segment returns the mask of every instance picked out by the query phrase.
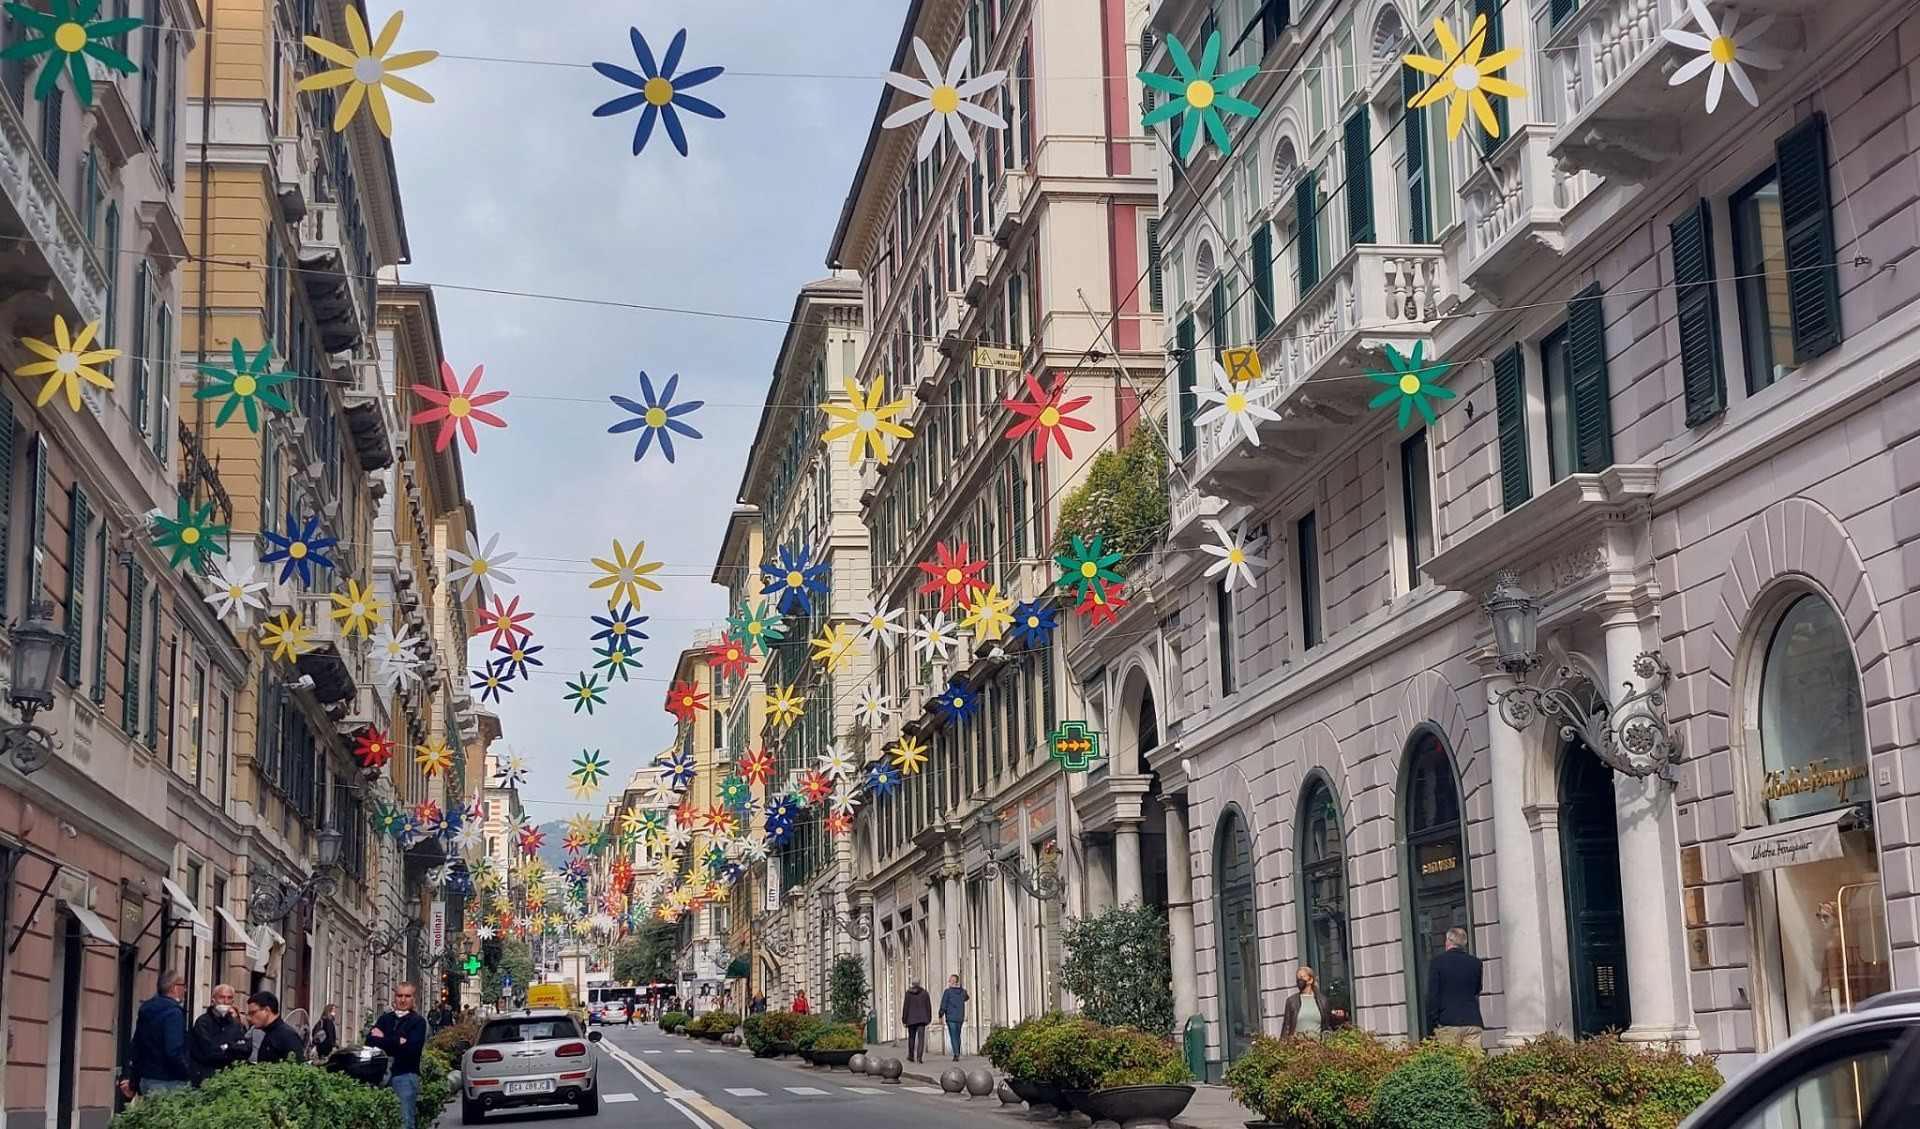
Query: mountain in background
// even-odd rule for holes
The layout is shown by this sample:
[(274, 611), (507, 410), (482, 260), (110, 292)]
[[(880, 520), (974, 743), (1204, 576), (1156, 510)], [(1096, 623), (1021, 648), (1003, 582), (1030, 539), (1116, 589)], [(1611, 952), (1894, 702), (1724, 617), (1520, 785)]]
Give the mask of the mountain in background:
[(538, 853), (538, 858), (551, 870), (559, 870), (567, 866), (568, 856), (561, 844), (567, 833), (567, 825), (565, 820), (556, 820), (547, 823), (539, 824), (539, 830), (545, 834), (545, 840)]

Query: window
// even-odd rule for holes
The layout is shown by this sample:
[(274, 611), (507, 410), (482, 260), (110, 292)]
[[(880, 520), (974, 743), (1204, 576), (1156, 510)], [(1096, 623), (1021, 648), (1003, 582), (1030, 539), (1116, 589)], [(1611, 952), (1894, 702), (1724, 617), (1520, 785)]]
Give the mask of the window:
[(1838, 346), (1841, 334), (1835, 241), (1832, 226), (1824, 116), (1816, 115), (1776, 142), (1776, 164), (1730, 198), (1741, 332), (1749, 393), (1757, 392), (1808, 361)]
[(1410, 742), (1401, 790), (1405, 869), (1410, 894), (1408, 931), (1412, 938), (1412, 958), (1407, 967), (1413, 982), (1408, 1002), (1413, 1006), (1412, 1025), (1422, 1038), (1432, 1033), (1425, 997), (1427, 972), (1433, 957), (1443, 949), (1445, 935), (1450, 928), (1470, 928), (1464, 828), (1457, 780), (1448, 747), (1434, 728), (1422, 727)]
[(1230, 1061), (1249, 1052), (1261, 1023), (1259, 939), (1252, 845), (1239, 809), (1228, 807), (1216, 834), (1213, 856), (1213, 876), (1216, 901), (1215, 914), (1218, 932), (1218, 956), (1226, 1058)]
[(1719, 415), (1725, 406), (1725, 383), (1721, 353), (1720, 328), (1715, 288), (1710, 205), (1703, 198), (1670, 224), (1670, 251), (1675, 283), (1681, 364), (1687, 427), (1697, 426)]
[[(1469, 27), (1473, 18), (1483, 16), (1487, 20), (1481, 59), (1504, 50), (1503, 14), (1506, 0), (1472, 0), (1470, 7)], [(1506, 99), (1490, 99), (1498, 127), (1495, 131), (1479, 130), (1482, 153), (1491, 155), (1509, 135)]]
[(1302, 797), (1298, 821), (1300, 867), (1302, 962), (1314, 970), (1330, 1008), (1352, 1012), (1352, 972), (1347, 913), (1347, 880), (1344, 868), (1344, 847), (1337, 800), (1325, 777), (1311, 776)]
[(1147, 268), (1149, 276), (1149, 310), (1156, 313), (1162, 312), (1164, 304), (1164, 283), (1162, 269), (1162, 250), (1160, 240), (1158, 219), (1148, 219), (1146, 223)]
[(1524, 355), (1520, 345), (1515, 344), (1495, 357), (1493, 365), (1498, 435), (1498, 451), (1503, 509), (1511, 511), (1532, 497), (1527, 435), (1527, 406), (1524, 377)]
[(1580, 293), (1568, 307), (1568, 321), (1541, 340), (1540, 355), (1547, 427), (1549, 479), (1556, 482), (1572, 473), (1597, 473), (1613, 463), (1610, 399), (1600, 289), (1597, 284)]
[(1423, 429), (1400, 444), (1402, 520), (1405, 541), (1408, 590), (1420, 587), (1420, 567), (1434, 552), (1434, 525), (1430, 457), (1427, 431)]
[(1180, 457), (1184, 458), (1193, 454), (1197, 445), (1196, 416), (1197, 412), (1196, 383), (1197, 362), (1194, 353), (1196, 346), (1194, 320), (1190, 315), (1181, 319), (1176, 328), (1175, 352), (1177, 357), (1178, 437)]
[(129, 562), (127, 566), (128, 588), (126, 631), (123, 662), (123, 704), (122, 727), (129, 737), (138, 737), (142, 714), (141, 681), (142, 645), (142, 620), (146, 582), (144, 572), (139, 563)]
[[(1433, 242), (1433, 221), (1427, 172), (1428, 163), (1426, 117), (1419, 110), (1403, 110), (1402, 127), (1405, 158), (1405, 177), (1408, 208), (1407, 230), (1410, 243), (1424, 243)], [(1420, 74), (1412, 68), (1402, 65), (1401, 70), (1403, 106), (1419, 94), (1423, 87)]]
[(1300, 632), (1302, 649), (1311, 649), (1323, 641), (1322, 617), (1316, 515), (1310, 512), (1297, 521), (1295, 532), (1295, 554), (1297, 558), (1297, 602), (1300, 612)]
[(1546, 335), (1540, 345), (1540, 359), (1546, 407), (1549, 465), (1549, 481), (1556, 482), (1570, 473), (1578, 461), (1575, 448), (1572, 386), (1567, 356), (1567, 328), (1563, 325)]
[(1220, 693), (1230, 696), (1237, 688), (1237, 660), (1236, 649), (1237, 623), (1235, 618), (1232, 594), (1224, 578), (1215, 583), (1215, 618), (1217, 654), (1220, 674)]
[(1346, 172), (1345, 192), (1348, 244), (1354, 246), (1376, 242), (1371, 177), (1370, 107), (1362, 104), (1349, 116), (1343, 129), (1343, 156)]
[(1272, 230), (1269, 224), (1262, 222), (1255, 226), (1251, 238), (1252, 277), (1255, 299), (1254, 320), (1256, 341), (1264, 339), (1276, 326), (1273, 264)]
[(1295, 246), (1298, 295), (1303, 298), (1320, 279), (1319, 241), (1317, 228), (1319, 213), (1315, 173), (1309, 170), (1302, 172), (1294, 190), (1296, 226)]
[(86, 607), (85, 592), (91, 512), (87, 497), (79, 485), (75, 484), (69, 488), (69, 551), (65, 611), (68, 640), (61, 673), (63, 680), (70, 686), (79, 687), (84, 669), (83, 653), (86, 639)]

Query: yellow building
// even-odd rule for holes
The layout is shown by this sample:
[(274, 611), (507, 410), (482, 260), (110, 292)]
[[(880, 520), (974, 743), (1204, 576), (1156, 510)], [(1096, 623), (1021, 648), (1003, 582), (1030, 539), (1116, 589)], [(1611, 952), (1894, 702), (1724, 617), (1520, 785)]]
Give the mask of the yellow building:
[[(673, 673), (673, 687), (691, 687), (705, 705), (682, 720), (677, 728), (675, 747), (666, 756), (689, 757), (696, 771), (692, 786), (684, 792), (675, 811), (679, 824), (693, 831), (688, 845), (665, 862), (664, 871), (678, 874), (679, 884), (696, 889), (708, 878), (707, 855), (723, 836), (710, 826), (707, 815), (721, 803), (719, 784), (732, 769), (732, 758), (725, 741), (723, 712), (713, 707), (722, 697), (710, 648), (723, 641), (717, 630), (696, 631), (691, 646), (680, 654)], [(731, 939), (737, 889), (718, 900), (699, 898), (699, 907), (680, 918), (679, 949), (680, 995), (691, 1000), (696, 1011), (719, 1005), (732, 952)]]

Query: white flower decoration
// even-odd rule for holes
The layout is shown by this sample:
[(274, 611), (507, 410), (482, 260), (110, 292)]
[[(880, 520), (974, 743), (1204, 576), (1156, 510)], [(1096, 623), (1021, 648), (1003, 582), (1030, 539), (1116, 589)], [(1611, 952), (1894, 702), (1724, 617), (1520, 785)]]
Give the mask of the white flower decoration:
[(1267, 568), (1269, 561), (1247, 553), (1243, 537), (1237, 532), (1230, 534), (1219, 522), (1207, 522), (1208, 527), (1212, 529), (1219, 539), (1219, 544), (1203, 544), (1198, 547), (1204, 552), (1218, 558), (1206, 571), (1205, 575), (1210, 577), (1225, 573), (1225, 588), (1231, 592), (1240, 581), (1251, 587), (1257, 584), (1253, 567)]
[(451, 875), (453, 868), (451, 864), (443, 864), (432, 869), (428, 874), (428, 881), (435, 888), (443, 887)]
[(767, 857), (766, 847), (762, 838), (756, 834), (744, 839), (741, 854), (742, 858), (749, 862), (755, 862), (763, 860)]
[(886, 75), (886, 84), (921, 99), (886, 117), (881, 127), (892, 130), (927, 118), (918, 142), (917, 159), (924, 160), (937, 145), (943, 125), (963, 160), (971, 164), (977, 155), (966, 125), (970, 121), (990, 129), (1004, 130), (1008, 123), (998, 114), (970, 101), (1000, 86), (1008, 76), (1004, 70), (988, 72), (968, 81), (965, 70), (972, 50), (971, 38), (961, 39), (944, 71), (927, 45), (917, 36), (911, 43), (925, 81), (891, 70)]
[(481, 844), (484, 828), (480, 822), (470, 820), (463, 823), (454, 836), (454, 842), (457, 848), (464, 852), (473, 850)]
[(1662, 30), (1663, 39), (1680, 47), (1701, 52), (1698, 56), (1676, 70), (1670, 78), (1669, 86), (1677, 86), (1690, 81), (1710, 68), (1705, 106), (1710, 114), (1717, 109), (1725, 81), (1729, 76), (1750, 106), (1759, 107), (1757, 92), (1743, 68), (1748, 65), (1767, 70), (1778, 70), (1783, 64), (1778, 54), (1751, 45), (1773, 25), (1774, 16), (1762, 17), (1737, 34), (1739, 15), (1737, 10), (1728, 10), (1724, 29), (1715, 23), (1703, 0), (1689, 0), (1688, 10), (1700, 31)]
[(957, 631), (949, 619), (939, 612), (930, 616), (922, 615), (919, 625), (910, 632), (914, 649), (930, 660), (936, 658), (944, 660), (950, 657), (953, 649), (959, 642)]
[(1278, 413), (1254, 402), (1254, 394), (1271, 383), (1266, 379), (1236, 384), (1221, 365), (1215, 364), (1213, 368), (1214, 388), (1198, 388), (1194, 393), (1199, 400), (1216, 405), (1198, 415), (1197, 423), (1205, 427), (1217, 423), (1227, 432), (1237, 426), (1250, 444), (1258, 446), (1260, 442), (1256, 420), (1278, 420)]
[(818, 770), (827, 776), (837, 780), (842, 780), (852, 775), (856, 767), (850, 754), (835, 742), (829, 746), (817, 759)]
[(886, 696), (881, 693), (880, 685), (876, 682), (868, 684), (855, 707), (855, 716), (857, 721), (871, 729), (879, 729), (894, 712)]
[(671, 805), (678, 799), (678, 793), (667, 779), (663, 777), (650, 786), (647, 794), (648, 802), (655, 806)]
[(904, 615), (904, 609), (883, 610), (876, 609), (864, 617), (860, 633), (862, 641), (868, 644), (877, 654), (885, 648), (892, 639), (907, 633), (907, 627), (900, 621)]
[(212, 591), (204, 600), (214, 607), (217, 618), (231, 619), (238, 625), (245, 627), (249, 620), (248, 610), (264, 610), (265, 604), (259, 594), (268, 587), (267, 581), (260, 576), (257, 569), (243, 569), (236, 562), (228, 561), (209, 580)]
[(494, 926), (488, 925), (481, 925), (476, 930), (476, 935), (480, 940), (485, 941), (494, 939), (496, 935), (496, 930)]
[(454, 566), (449, 568), (446, 574), (446, 581), (460, 585), (462, 599), (471, 599), (477, 590), (483, 599), (489, 594), (493, 583), (514, 584), (514, 578), (499, 567), (515, 559), (518, 553), (498, 553), (499, 534), (495, 534), (482, 546), (473, 532), (469, 530), (465, 533), (467, 552), (449, 549), (447, 555)]
[(668, 833), (669, 850), (679, 850), (688, 846), (692, 842), (693, 832), (691, 828), (681, 825), (676, 820)]
[(614, 928), (615, 922), (612, 916), (604, 912), (594, 914), (591, 920), (592, 929), (602, 932), (610, 932)]
[(860, 802), (855, 790), (851, 789), (837, 790), (830, 798), (830, 806), (832, 814), (852, 816)]

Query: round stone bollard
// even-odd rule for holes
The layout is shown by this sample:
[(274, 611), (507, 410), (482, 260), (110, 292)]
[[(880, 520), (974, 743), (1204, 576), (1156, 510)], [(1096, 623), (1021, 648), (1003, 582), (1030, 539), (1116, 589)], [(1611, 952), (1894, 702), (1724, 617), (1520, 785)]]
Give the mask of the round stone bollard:
[(965, 1085), (969, 1098), (984, 1097), (993, 1094), (996, 1087), (995, 1079), (991, 1073), (983, 1069), (975, 1069), (965, 1075)]
[(939, 1079), (939, 1084), (944, 1092), (950, 1094), (961, 1094), (966, 1086), (967, 1077), (965, 1072), (957, 1067), (952, 1067), (943, 1072)]
[(855, 1074), (863, 1074), (867, 1072), (868, 1060), (864, 1053), (857, 1053), (849, 1060), (848, 1069)]
[(884, 1081), (891, 1084), (900, 1084), (900, 1080), (903, 1073), (903, 1065), (902, 1060), (895, 1058), (886, 1058), (881, 1066), (880, 1074)]
[(1022, 1099), (1014, 1092), (1010, 1086), (1003, 1081), (999, 1085), (995, 1095), (1004, 1105), (1013, 1106), (1018, 1106), (1022, 1104)]

